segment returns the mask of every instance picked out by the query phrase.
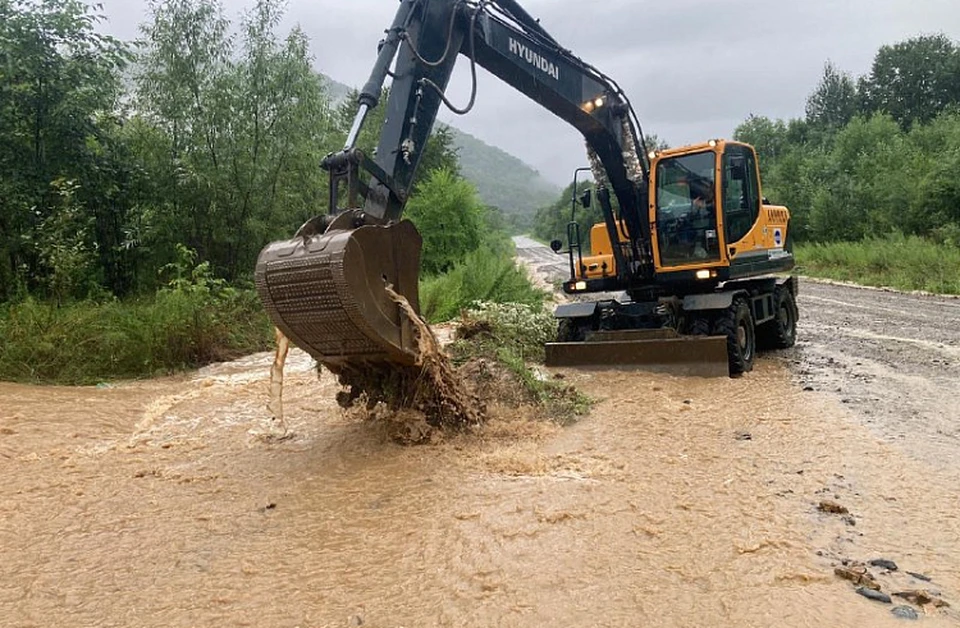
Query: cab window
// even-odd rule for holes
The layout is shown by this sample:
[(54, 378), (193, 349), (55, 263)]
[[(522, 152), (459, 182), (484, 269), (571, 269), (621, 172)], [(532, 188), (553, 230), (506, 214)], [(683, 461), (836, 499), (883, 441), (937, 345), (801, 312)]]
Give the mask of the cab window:
[(665, 159), (659, 162), (656, 175), (657, 179), (656, 202), (658, 243), (662, 266), (680, 266), (718, 260), (720, 255), (716, 216), (715, 181), (716, 155), (710, 151)]
[(759, 181), (757, 175), (756, 163), (753, 151), (743, 146), (731, 145), (726, 148), (723, 158), (723, 201), (724, 227), (727, 244), (733, 244), (744, 238), (759, 218), (760, 204)]

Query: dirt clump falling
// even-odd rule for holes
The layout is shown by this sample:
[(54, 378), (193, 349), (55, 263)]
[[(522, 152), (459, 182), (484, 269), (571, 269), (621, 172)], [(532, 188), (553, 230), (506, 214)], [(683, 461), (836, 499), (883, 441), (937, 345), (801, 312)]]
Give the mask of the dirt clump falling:
[[(450, 361), (432, 331), (406, 299), (387, 285), (386, 291), (415, 328), (418, 354), (415, 366), (404, 366), (393, 364), (373, 364), (345, 369), (339, 373), (339, 381), (346, 388), (337, 395), (338, 404), (345, 409), (361, 407), (372, 416), (380, 417), (385, 412), (393, 423), (424, 422), (432, 428), (449, 427), (463, 428), (479, 425), (485, 421), (487, 413), (486, 405), (467, 385)], [(424, 436), (429, 430), (421, 430)]]

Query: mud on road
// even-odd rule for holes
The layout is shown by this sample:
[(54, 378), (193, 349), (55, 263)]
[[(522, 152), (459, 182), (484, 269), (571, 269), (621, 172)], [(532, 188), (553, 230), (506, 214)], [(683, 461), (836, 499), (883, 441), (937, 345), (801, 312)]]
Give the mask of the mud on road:
[(960, 482), (960, 299), (907, 294), (802, 280), (798, 304), (801, 312), (797, 347), (785, 356), (801, 385), (828, 393), (850, 407), (861, 420), (885, 440), (895, 443), (916, 458), (949, 472)]
[[(847, 406), (881, 438), (903, 449), (916, 459), (935, 466), (955, 477), (960, 488), (960, 299), (896, 292), (801, 278), (798, 304), (800, 315), (796, 348), (767, 355), (763, 359), (786, 361), (800, 386), (808, 392), (823, 393)], [(520, 257), (543, 281), (555, 283), (568, 277), (564, 256), (558, 256), (541, 244), (528, 238), (515, 238)]]
[[(925, 626), (956, 626), (960, 620), (960, 499), (954, 465), (924, 456), (883, 430), (884, 418), (862, 413), (874, 403), (824, 386), (833, 373), (859, 372), (844, 350), (822, 355), (812, 330), (802, 327), (804, 342), (792, 352), (760, 360), (754, 373), (736, 380), (683, 378), (622, 371), (555, 371), (598, 400), (592, 414), (566, 429), (508, 411), (476, 433), (449, 436), (420, 447), (398, 446), (379, 423), (360, 420), (336, 407), (333, 377), (317, 378), (311, 360), (294, 351), (287, 364), (285, 414), (292, 437), (278, 442), (258, 437), (269, 430), (269, 354), (212, 367), (188, 376), (98, 388), (56, 388), (0, 384), (0, 620), (2, 626), (378, 626), (860, 626), (900, 626), (889, 605), (860, 596), (834, 570), (881, 557), (897, 562), (898, 571), (868, 567), (884, 593), (925, 588), (952, 607), (912, 604)], [(862, 349), (861, 365), (882, 372), (882, 358)], [(930, 443), (933, 432), (917, 419), (917, 443)], [(899, 336), (903, 334), (867, 329), (872, 335)]]

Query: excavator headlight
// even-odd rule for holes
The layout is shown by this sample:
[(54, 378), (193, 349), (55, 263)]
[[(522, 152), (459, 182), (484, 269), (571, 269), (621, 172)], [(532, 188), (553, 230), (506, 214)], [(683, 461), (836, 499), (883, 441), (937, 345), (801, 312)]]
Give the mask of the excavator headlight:
[(657, 152), (655, 151), (651, 151), (648, 153), (648, 157), (651, 161), (654, 160), (657, 156)]
[(696, 278), (699, 280), (706, 280), (711, 278), (711, 271), (704, 269), (705, 270), (700, 270), (696, 272)]
[(586, 282), (582, 281), (579, 281), (574, 284), (574, 290), (579, 291), (584, 291), (588, 288)]
[(598, 97), (594, 102), (594, 104), (596, 108), (600, 108), (604, 106), (605, 102), (604, 98), (602, 97)]
[(587, 101), (582, 107), (582, 108), (587, 114), (592, 113), (595, 107), (593, 101)]
[(711, 148), (715, 148), (718, 144), (718, 141), (716, 140), (710, 140), (708, 143)]

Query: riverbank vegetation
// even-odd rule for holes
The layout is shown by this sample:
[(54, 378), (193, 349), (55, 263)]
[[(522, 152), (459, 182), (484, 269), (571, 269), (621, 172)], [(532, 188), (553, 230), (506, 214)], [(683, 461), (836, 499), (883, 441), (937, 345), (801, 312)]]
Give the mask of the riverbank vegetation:
[(804, 275), (909, 291), (917, 290), (942, 294), (960, 294), (960, 247), (936, 242), (913, 235), (908, 237), (897, 233), (879, 237), (870, 237), (854, 242), (811, 243), (798, 245), (795, 251), (798, 262), (798, 271)]
[[(327, 175), (317, 166), (324, 155), (342, 146), (356, 107), (351, 100), (335, 106), (309, 52), (308, 39), (298, 27), (280, 33), (284, 2), (260, 0), (234, 24), (215, 0), (167, 0), (151, 4), (140, 42), (124, 42), (101, 33), (104, 17), (82, 0), (7, 0), (0, 7), (0, 185), (0, 379), (88, 384), (106, 378), (150, 376), (270, 347), (272, 334), (251, 286), (257, 253), (269, 241), (288, 237), (305, 221), (326, 210)], [(433, 320), (452, 318), (475, 299), (536, 301), (539, 296), (510, 261), (513, 252), (498, 211), (481, 205), (472, 186), (463, 180), (449, 130), (440, 126), (426, 147), (409, 214), (424, 234), (424, 290)], [(366, 125), (359, 145), (372, 154), (383, 108)]]

